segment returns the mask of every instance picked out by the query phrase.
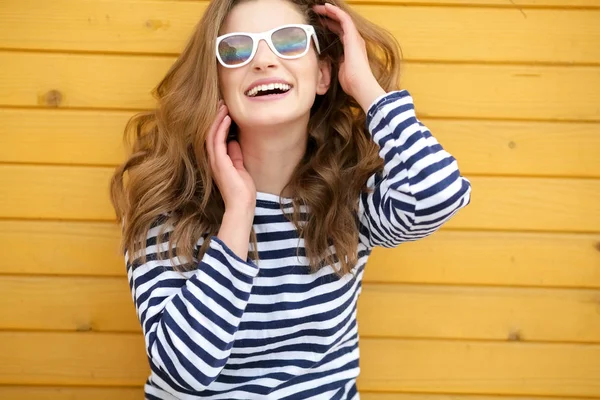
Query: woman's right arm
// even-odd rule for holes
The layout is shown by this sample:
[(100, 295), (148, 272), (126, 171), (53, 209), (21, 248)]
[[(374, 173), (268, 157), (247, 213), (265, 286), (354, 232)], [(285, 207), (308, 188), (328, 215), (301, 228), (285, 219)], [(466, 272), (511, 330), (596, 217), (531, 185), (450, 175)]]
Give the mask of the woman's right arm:
[(155, 374), (177, 384), (182, 390), (201, 391), (207, 388), (221, 372), (230, 355), (235, 335), (249, 299), (254, 277), (258, 274), (258, 267), (247, 259), (249, 238), (252, 226), (256, 202), (256, 189), (252, 178), (245, 169), (240, 145), (237, 141), (225, 142), (231, 122), (226, 105), (221, 103), (206, 139), (206, 149), (212, 174), (225, 203), (225, 211), (218, 235), (211, 237), (210, 244), (195, 270), (184, 275), (174, 270), (172, 260), (157, 261), (156, 252), (167, 250), (167, 243), (156, 244), (156, 235), (160, 226), (152, 228), (148, 233), (146, 251), (149, 256), (147, 262), (134, 268), (127, 259), (129, 280), (137, 312), (142, 326), (151, 367)]
[(202, 391), (217, 377), (229, 358), (234, 339), (249, 298), (254, 278), (258, 272), (257, 266), (251, 262), (245, 261), (233, 252), (223, 240), (215, 236), (211, 238), (210, 245), (195, 270), (183, 274), (174, 270), (174, 260), (157, 260), (157, 253), (167, 251), (168, 234), (162, 243), (157, 243), (156, 238), (160, 224), (149, 231), (146, 243), (147, 262), (134, 266), (126, 253), (128, 276), (138, 317), (142, 326), (146, 347), (152, 370), (160, 377), (175, 383), (183, 390)]

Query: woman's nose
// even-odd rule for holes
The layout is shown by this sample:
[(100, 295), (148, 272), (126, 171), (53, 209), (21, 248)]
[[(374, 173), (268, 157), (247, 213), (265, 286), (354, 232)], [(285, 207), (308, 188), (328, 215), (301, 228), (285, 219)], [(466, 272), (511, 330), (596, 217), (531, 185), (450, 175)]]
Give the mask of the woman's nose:
[(253, 68), (260, 69), (271, 67), (275, 65), (278, 57), (273, 52), (269, 46), (264, 40), (259, 40), (258, 47), (256, 53), (252, 61)]

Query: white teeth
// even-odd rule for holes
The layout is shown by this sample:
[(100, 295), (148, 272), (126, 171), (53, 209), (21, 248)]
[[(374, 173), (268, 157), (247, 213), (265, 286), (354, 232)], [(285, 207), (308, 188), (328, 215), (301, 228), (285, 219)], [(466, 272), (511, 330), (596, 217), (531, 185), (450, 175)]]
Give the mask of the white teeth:
[(259, 85), (247, 92), (247, 96), (252, 97), (256, 96), (256, 94), (260, 91), (265, 91), (272, 90), (276, 89), (284, 91), (287, 91), (291, 89), (291, 86), (287, 84), (283, 83), (270, 83), (272, 84)]

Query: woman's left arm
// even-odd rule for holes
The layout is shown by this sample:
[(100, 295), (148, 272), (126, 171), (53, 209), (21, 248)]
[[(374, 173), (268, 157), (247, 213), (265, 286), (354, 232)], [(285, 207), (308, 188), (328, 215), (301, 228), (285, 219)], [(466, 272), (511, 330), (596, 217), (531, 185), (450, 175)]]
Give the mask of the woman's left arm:
[(372, 105), (367, 109), (367, 125), (373, 139), (379, 145), (379, 155), (384, 161), (383, 173), (373, 175), (366, 183), (371, 192), (361, 194), (359, 206), (360, 228), (360, 241), (368, 247), (378, 246), (393, 247), (405, 241), (410, 241), (425, 237), (434, 232), (460, 209), (470, 203), (471, 186), (469, 181), (461, 175), (455, 158), (446, 151), (442, 147), (429, 131), (416, 117), (412, 97), (404, 90), (385, 94), (374, 100)]
[(367, 127), (373, 139), (379, 146), (379, 155), (384, 161), (383, 173), (371, 176), (367, 183), (370, 193), (361, 194), (359, 207), (360, 229), (360, 241), (368, 247), (378, 246), (393, 247), (402, 242), (414, 240), (427, 236), (435, 231), (458, 211), (470, 202), (471, 186), (469, 181), (461, 175), (455, 158), (443, 149), (427, 128), (417, 119), (412, 98), (406, 90), (386, 93), (377, 82), (370, 68), (365, 43), (349, 15), (339, 8), (330, 4), (313, 6), (314, 11), (321, 15), (326, 26), (340, 37), (344, 47), (344, 58), (340, 64), (338, 76), (343, 90), (360, 104), (367, 116)]

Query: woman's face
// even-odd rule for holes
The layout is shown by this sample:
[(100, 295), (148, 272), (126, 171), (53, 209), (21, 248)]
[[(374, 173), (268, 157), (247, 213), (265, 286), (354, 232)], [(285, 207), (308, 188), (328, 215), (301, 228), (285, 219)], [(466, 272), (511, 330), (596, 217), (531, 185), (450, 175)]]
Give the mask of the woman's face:
[[(329, 84), (329, 69), (326, 63), (318, 61), (316, 48), (311, 38), (311, 45), (307, 54), (301, 58), (289, 60), (278, 57), (270, 48), (264, 40), (260, 40), (255, 56), (248, 64), (237, 68), (225, 68), (219, 62), (218, 66), (220, 88), (231, 117), (241, 129), (292, 123), (299, 120), (307, 124), (311, 106), (314, 102), (316, 94), (325, 94)], [(303, 16), (292, 3), (286, 0), (251, 0), (240, 3), (232, 9), (218, 35), (236, 32), (260, 33), (287, 24), (306, 24)], [(257, 85), (258, 80), (271, 79), (288, 84), (291, 88), (286, 94), (273, 96), (257, 96), (250, 90)]]

